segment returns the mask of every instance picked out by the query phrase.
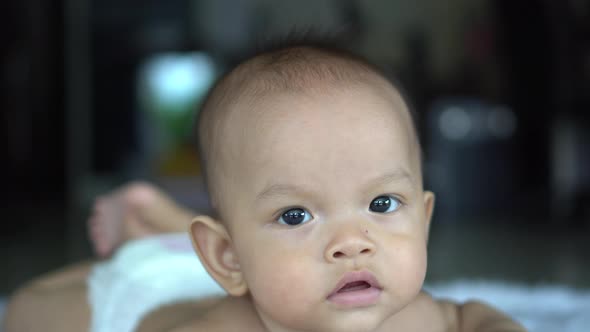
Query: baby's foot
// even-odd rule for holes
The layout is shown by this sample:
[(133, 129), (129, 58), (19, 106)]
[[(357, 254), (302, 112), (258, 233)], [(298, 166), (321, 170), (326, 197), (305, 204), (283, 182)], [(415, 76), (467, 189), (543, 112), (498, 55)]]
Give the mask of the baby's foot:
[(98, 197), (95, 201), (93, 213), (88, 222), (89, 235), (96, 254), (100, 257), (105, 257), (111, 255), (116, 248), (129, 239), (141, 238), (158, 233), (152, 224), (144, 216), (147, 214), (143, 212), (151, 206), (159, 204), (159, 201), (163, 199), (163, 194), (158, 191), (154, 186), (143, 182), (134, 182), (118, 189), (104, 196)]

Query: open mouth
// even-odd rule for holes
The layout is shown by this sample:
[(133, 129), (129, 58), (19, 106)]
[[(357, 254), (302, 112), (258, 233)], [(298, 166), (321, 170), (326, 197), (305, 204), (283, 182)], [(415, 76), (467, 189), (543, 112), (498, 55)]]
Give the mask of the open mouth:
[(334, 289), (327, 298), (331, 302), (341, 308), (349, 308), (347, 309), (371, 306), (377, 303), (381, 295), (382, 289), (377, 280), (373, 275), (373, 274), (367, 271), (353, 271), (344, 274)]
[(366, 289), (372, 287), (368, 282), (364, 281), (360, 280), (362, 281), (358, 281), (350, 282), (346, 284), (341, 288), (336, 292), (338, 293), (349, 292), (361, 290)]

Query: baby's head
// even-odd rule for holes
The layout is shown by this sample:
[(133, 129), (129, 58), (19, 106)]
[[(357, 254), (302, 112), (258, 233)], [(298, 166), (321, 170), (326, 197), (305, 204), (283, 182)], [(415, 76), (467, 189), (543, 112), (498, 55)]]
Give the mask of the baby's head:
[(363, 60), (347, 53), (322, 47), (299, 45), (267, 51), (243, 62), (221, 79), (211, 92), (201, 112), (198, 127), (201, 157), (215, 216), (198, 216), (191, 228), (196, 250), (208, 271), (231, 296), (249, 296), (262, 322), (270, 328), (280, 326), (292, 329), (354, 331), (373, 329), (411, 302), (420, 291), (426, 271), (426, 243), (434, 198), (432, 193), (423, 191), (418, 138), (408, 108), (397, 88), (375, 68)]

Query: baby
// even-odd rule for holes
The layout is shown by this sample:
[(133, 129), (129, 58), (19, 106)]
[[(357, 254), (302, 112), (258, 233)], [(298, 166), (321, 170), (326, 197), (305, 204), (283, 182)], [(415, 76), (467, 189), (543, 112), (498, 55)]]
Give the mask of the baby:
[(173, 331), (525, 331), (522, 327), (506, 316), (483, 304), (472, 302), (460, 305), (435, 300), (421, 290), (427, 267), (427, 242), (435, 194), (423, 189), (419, 140), (408, 107), (398, 89), (375, 68), (362, 59), (342, 51), (320, 46), (296, 44), (264, 52), (240, 64), (220, 80), (208, 97), (199, 116), (198, 133), (201, 156), (214, 214), (195, 217), (190, 230), (195, 249), (207, 271), (230, 295), (193, 322)]

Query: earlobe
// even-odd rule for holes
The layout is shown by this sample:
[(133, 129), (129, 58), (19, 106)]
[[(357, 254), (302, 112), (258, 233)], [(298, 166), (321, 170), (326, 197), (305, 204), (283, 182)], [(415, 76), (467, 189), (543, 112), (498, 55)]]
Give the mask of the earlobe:
[(194, 218), (190, 227), (190, 233), (195, 250), (203, 265), (211, 276), (231, 295), (236, 296), (244, 295), (247, 291), (247, 286), (242, 274), (239, 263), (232, 245), (231, 239), (224, 225), (210, 217), (205, 215)]
[(428, 237), (431, 221), (432, 216), (434, 208), (435, 200), (435, 195), (433, 192), (429, 191), (424, 191), (424, 210), (426, 233), (426, 237), (428, 240)]

